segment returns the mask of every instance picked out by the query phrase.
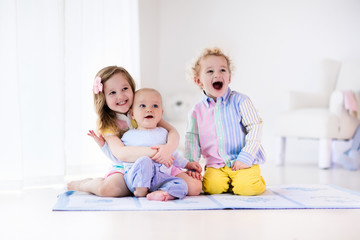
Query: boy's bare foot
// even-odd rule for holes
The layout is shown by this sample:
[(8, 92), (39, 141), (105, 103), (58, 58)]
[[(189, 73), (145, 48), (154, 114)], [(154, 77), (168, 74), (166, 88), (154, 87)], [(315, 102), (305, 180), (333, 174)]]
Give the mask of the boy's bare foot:
[(167, 192), (159, 190), (160, 191), (155, 191), (150, 193), (146, 196), (148, 200), (163, 201), (173, 200), (176, 198), (174, 197)]
[(92, 178), (87, 178), (85, 179), (76, 181), (72, 181), (67, 184), (67, 189), (69, 190), (78, 191), (82, 191), (82, 187), (81, 186), (85, 183), (92, 180)]

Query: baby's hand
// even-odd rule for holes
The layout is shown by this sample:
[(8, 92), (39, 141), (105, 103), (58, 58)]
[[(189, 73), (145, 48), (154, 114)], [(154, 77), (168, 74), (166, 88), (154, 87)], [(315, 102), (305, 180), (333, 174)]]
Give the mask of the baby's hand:
[(238, 170), (250, 168), (250, 166), (248, 166), (248, 165), (244, 163), (239, 161), (235, 161), (233, 166), (232, 169), (233, 171), (237, 171)]
[(190, 170), (186, 171), (187, 174), (192, 177), (198, 180), (201, 180), (202, 178), (202, 177), (201, 173), (193, 170)]
[(165, 146), (167, 145), (157, 145), (150, 148), (158, 151), (157, 152), (152, 158), (152, 160), (160, 164), (164, 164), (166, 167), (170, 167), (173, 163), (174, 158), (171, 151)]
[(101, 147), (103, 147), (105, 143), (105, 140), (102, 135), (99, 135), (99, 136), (92, 130), (88, 130), (90, 131), (86, 134), (89, 136), (93, 138), (97, 144)]
[(203, 172), (202, 171), (202, 168), (200, 164), (197, 162), (188, 162), (186, 166), (184, 167), (189, 170), (194, 170), (199, 173)]

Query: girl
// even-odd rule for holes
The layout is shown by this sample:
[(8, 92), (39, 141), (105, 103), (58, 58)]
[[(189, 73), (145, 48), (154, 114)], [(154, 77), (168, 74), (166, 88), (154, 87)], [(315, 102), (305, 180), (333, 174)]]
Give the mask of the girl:
[[(109, 172), (105, 178), (90, 178), (68, 183), (68, 190), (82, 191), (105, 197), (119, 197), (128, 196), (131, 194), (126, 185), (124, 179), (124, 169), (121, 161), (129, 162), (133, 162), (141, 156), (148, 156), (157, 162), (168, 166), (172, 164), (172, 154), (176, 149), (179, 140), (179, 136), (176, 129), (162, 119), (158, 125), (164, 128), (169, 132), (167, 144), (152, 147), (124, 146), (120, 138), (124, 132), (133, 127), (128, 112), (133, 102), (134, 93), (136, 88), (134, 80), (131, 76), (124, 68), (115, 66), (111, 66), (101, 69), (96, 75), (93, 88), (95, 110), (98, 116), (97, 125), (100, 137), (92, 131), (88, 133), (102, 148), (104, 152), (111, 156), (113, 163), (113, 169)], [(170, 175), (182, 178), (188, 185), (188, 195), (196, 195), (200, 194), (202, 188), (202, 184), (200, 180), (191, 177), (179, 169), (174, 168)], [(112, 155), (109, 151), (110, 148)]]

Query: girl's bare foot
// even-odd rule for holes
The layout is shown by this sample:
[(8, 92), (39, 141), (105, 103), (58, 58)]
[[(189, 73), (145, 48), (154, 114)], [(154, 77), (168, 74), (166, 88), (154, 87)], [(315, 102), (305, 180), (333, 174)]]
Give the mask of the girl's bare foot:
[(67, 189), (69, 190), (78, 191), (82, 191), (82, 185), (87, 182), (92, 180), (92, 178), (87, 178), (85, 179), (76, 181), (72, 181), (67, 184)]
[(176, 198), (174, 197), (167, 192), (159, 190), (160, 191), (155, 191), (150, 193), (146, 196), (148, 200), (163, 201), (173, 200)]

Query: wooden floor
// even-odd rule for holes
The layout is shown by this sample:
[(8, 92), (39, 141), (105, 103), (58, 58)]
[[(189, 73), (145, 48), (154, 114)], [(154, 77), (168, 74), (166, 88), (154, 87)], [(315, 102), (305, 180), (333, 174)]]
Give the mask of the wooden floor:
[[(288, 240), (301, 239), (338, 239), (351, 240), (360, 239), (359, 223), (360, 219), (360, 210), (259, 210), (223, 210), (201, 211), (170, 211), (136, 212), (127, 211), (111, 212), (53, 212), (52, 208), (56, 201), (57, 195), (64, 191), (64, 186), (51, 187), (25, 190), (21, 192), (7, 192), (0, 193), (0, 218), (1, 224), (0, 239), (70, 239), (86, 240), (95, 239), (99, 240), (114, 239), (250, 239), (284, 239)], [(360, 192), (360, 171), (351, 172), (340, 168), (325, 170), (318, 169), (315, 164), (289, 164), (281, 168), (268, 163), (262, 167), (263, 175), (268, 184), (311, 183), (332, 184), (358, 191)]]

